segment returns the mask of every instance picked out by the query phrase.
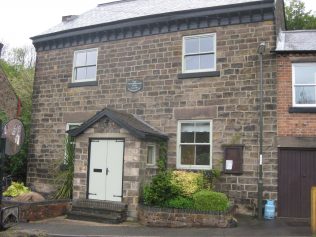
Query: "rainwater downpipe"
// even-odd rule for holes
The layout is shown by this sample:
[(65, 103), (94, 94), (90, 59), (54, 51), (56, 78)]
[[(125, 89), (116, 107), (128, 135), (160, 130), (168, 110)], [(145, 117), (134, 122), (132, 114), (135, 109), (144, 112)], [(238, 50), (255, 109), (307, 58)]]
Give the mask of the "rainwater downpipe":
[(259, 153), (259, 168), (258, 187), (258, 219), (261, 220), (263, 215), (262, 214), (262, 209), (263, 189), (263, 54), (265, 51), (265, 46), (266, 48), (265, 42), (263, 42), (258, 46), (258, 50), (260, 65), (260, 110), (259, 127), (260, 125), (259, 144), (260, 148)]

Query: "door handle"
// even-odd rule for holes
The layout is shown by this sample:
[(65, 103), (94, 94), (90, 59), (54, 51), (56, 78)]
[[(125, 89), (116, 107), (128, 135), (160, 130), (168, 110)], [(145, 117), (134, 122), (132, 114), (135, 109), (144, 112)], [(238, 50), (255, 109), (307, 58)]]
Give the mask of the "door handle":
[(90, 195), (98, 195), (95, 193), (87, 193)]
[(106, 175), (108, 175), (109, 171), (108, 167), (107, 169), (106, 167)]

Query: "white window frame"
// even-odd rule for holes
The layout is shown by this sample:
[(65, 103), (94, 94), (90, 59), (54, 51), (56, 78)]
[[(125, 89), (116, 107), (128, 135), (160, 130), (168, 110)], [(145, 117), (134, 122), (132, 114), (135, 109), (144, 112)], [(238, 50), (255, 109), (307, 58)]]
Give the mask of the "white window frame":
[[(316, 69), (316, 63), (293, 63), (292, 66), (292, 101), (293, 107), (316, 107), (316, 104), (297, 104), (296, 102), (295, 85), (296, 85), (295, 82), (296, 77), (294, 76), (296, 75), (295, 72), (296, 67), (304, 66), (308, 66), (315, 67)], [(315, 86), (315, 94), (316, 92), (316, 72), (315, 74), (315, 83), (313, 84), (300, 84), (298, 85), (307, 86)]]
[[(213, 131), (212, 127), (213, 125), (213, 121), (211, 120), (180, 120), (178, 121), (177, 134), (177, 162), (176, 160), (177, 169), (181, 169), (200, 170), (205, 170), (212, 169), (212, 143), (212, 135)], [(182, 165), (181, 162), (181, 144), (186, 145), (204, 145), (208, 144), (210, 147), (210, 155), (209, 160), (210, 158), (210, 164), (208, 165)], [(210, 143), (181, 143), (181, 124), (183, 124), (184, 123), (208, 123), (210, 124), (210, 128), (209, 135), (210, 133), (209, 142)]]
[[(66, 132), (69, 130), (71, 125), (74, 125), (79, 126), (83, 123), (67, 123), (66, 126)], [(66, 160), (66, 150), (64, 145), (64, 150), (65, 148), (64, 153), (64, 164)], [(66, 133), (66, 137), (67, 137), (70, 135)]]
[[(146, 149), (147, 147), (146, 160), (146, 165), (149, 166), (156, 166), (156, 159), (157, 161), (156, 156), (157, 152), (156, 151), (157, 149), (155, 144), (151, 143), (149, 143), (148, 145), (147, 143)], [(153, 163), (148, 163), (148, 147), (153, 147)]]
[[(182, 73), (188, 73), (203, 72), (207, 72), (216, 71), (216, 51), (217, 53), (216, 44), (216, 33), (209, 33), (207, 34), (202, 34), (190, 36), (185, 36), (183, 37), (182, 48)], [(207, 37), (210, 36), (212, 36), (214, 40), (213, 39), (214, 46), (213, 44), (214, 52), (206, 52), (200, 53), (202, 52), (191, 54), (185, 54), (185, 45), (186, 39), (187, 39)], [(205, 69), (193, 70), (186, 70), (185, 59), (186, 56), (191, 55), (195, 55), (210, 54), (210, 53), (214, 54), (214, 68)]]
[[(97, 74), (98, 60), (98, 48), (90, 48), (92, 49), (87, 49), (74, 51), (73, 61), (72, 74), (72, 81), (73, 83), (82, 82), (96, 81)], [(96, 65), (95, 63), (96, 71), (96, 76), (95, 78), (91, 78), (82, 80), (77, 80), (75, 79), (76, 75), (75, 71), (76, 67), (75, 62), (76, 64), (76, 55), (79, 53), (86, 52), (86, 53), (90, 51), (96, 51)], [(82, 67), (86, 67), (91, 66), (93, 65), (86, 65)]]

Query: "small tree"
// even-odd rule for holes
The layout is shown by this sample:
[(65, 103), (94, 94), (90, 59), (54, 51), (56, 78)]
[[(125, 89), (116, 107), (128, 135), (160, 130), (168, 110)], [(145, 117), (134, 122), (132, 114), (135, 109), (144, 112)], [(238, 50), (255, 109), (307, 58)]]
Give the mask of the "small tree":
[(287, 29), (290, 30), (314, 29), (316, 29), (316, 16), (311, 13), (313, 12), (309, 11), (306, 11), (305, 7), (305, 3), (300, 0), (289, 0), (286, 2), (285, 11), (286, 15)]

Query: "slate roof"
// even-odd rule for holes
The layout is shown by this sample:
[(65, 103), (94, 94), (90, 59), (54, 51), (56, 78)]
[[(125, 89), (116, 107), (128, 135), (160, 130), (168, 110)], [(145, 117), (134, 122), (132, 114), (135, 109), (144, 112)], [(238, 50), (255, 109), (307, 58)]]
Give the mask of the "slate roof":
[(279, 52), (283, 52), (308, 51), (308, 52), (312, 51), (316, 51), (316, 30), (299, 30), (295, 31), (288, 31), (280, 32), (278, 39), (276, 51)]
[(106, 108), (99, 112), (98, 112), (92, 117), (77, 128), (67, 131), (70, 136), (76, 137), (83, 133), (87, 129), (97, 122), (101, 119), (106, 117), (121, 127), (126, 129), (128, 131), (134, 136), (140, 139), (157, 140), (168, 140), (168, 136), (154, 128), (150, 125), (132, 114), (127, 113), (108, 108)]
[(189, 11), (201, 9), (212, 8), (242, 4), (253, 3), (260, 3), (271, 2), (271, 0), (123, 0), (115, 2), (100, 4), (95, 8), (82, 14), (77, 17), (70, 17), (70, 21), (62, 22), (39, 35), (44, 35), (87, 27), (104, 24), (117, 22), (125, 20), (149, 16), (179, 12)]

